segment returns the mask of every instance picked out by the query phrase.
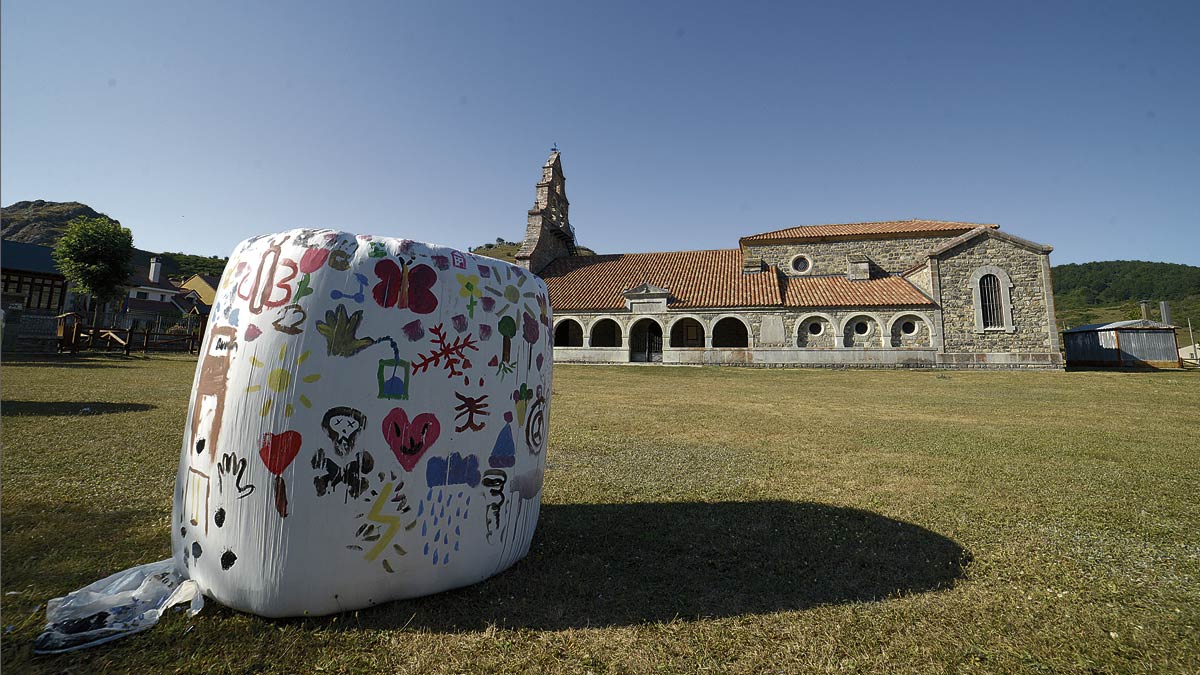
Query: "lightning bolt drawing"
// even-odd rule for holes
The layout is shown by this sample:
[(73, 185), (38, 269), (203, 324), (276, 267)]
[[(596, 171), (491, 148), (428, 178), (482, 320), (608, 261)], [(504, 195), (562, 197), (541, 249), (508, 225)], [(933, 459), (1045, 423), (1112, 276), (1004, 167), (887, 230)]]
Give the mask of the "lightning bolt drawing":
[(388, 525), (380, 539), (364, 557), (368, 560), (373, 562), (392, 540), (401, 526), (401, 519), (399, 515), (385, 516), (381, 510), (392, 494), (393, 483), (389, 482), (382, 487), (367, 516), (367, 521)]

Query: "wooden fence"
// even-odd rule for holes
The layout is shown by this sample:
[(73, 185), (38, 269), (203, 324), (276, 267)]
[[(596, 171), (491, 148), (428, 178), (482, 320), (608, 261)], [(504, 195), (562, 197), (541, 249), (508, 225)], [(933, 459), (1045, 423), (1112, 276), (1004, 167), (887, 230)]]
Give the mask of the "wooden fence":
[(58, 334), (59, 340), (59, 352), (69, 352), (74, 355), (83, 350), (121, 351), (128, 356), (134, 349), (146, 353), (153, 351), (197, 353), (201, 336), (197, 334), (182, 334), (146, 331), (120, 328), (87, 326), (77, 321), (65, 321), (60, 318)]

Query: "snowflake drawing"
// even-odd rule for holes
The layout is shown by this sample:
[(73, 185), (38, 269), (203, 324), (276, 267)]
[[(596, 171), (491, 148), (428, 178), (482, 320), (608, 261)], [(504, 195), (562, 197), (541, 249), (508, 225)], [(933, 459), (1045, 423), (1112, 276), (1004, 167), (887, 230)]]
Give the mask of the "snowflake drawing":
[(452, 343), (448, 342), (442, 323), (429, 329), (434, 336), (433, 341), (438, 347), (426, 355), (421, 355), (417, 361), (412, 364), (412, 373), (417, 374), (438, 367), (448, 371), (447, 377), (464, 376), (463, 369), (471, 368), (471, 363), (465, 352), (468, 350), (479, 351), (471, 334), (467, 334), (465, 338), (457, 336)]

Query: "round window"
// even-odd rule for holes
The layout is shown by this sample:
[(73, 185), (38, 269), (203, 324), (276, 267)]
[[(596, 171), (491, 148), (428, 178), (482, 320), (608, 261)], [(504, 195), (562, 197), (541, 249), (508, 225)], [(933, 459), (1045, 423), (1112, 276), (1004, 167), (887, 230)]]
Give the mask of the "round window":
[(791, 262), (791, 267), (793, 271), (800, 274), (804, 274), (810, 271), (811, 267), (811, 261), (806, 255), (796, 255)]
[(915, 322), (910, 320), (902, 322), (901, 328), (902, 332), (906, 335), (911, 335), (917, 332), (917, 328)]
[(823, 331), (823, 325), (818, 321), (814, 321), (808, 325), (808, 332), (812, 335), (816, 336), (821, 334)]
[(870, 328), (868, 323), (865, 321), (857, 321), (854, 326), (854, 332), (859, 335), (865, 335), (868, 333)]

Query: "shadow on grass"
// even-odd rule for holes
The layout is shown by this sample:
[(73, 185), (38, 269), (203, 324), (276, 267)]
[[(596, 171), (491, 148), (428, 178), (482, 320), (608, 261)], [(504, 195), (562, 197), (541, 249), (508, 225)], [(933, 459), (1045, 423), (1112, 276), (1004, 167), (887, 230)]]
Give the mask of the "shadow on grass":
[(0, 402), (0, 414), (6, 417), (13, 416), (52, 416), (95, 415), (128, 412), (140, 412), (156, 409), (154, 405), (138, 403), (87, 402), (75, 401), (13, 401), (5, 400)]
[(821, 605), (866, 602), (948, 588), (962, 576), (971, 556), (954, 541), (923, 528), (865, 511), (811, 503), (765, 501), (755, 502), (543, 505), (540, 522), (529, 556), (509, 570), (481, 584), (420, 599), (394, 602), (334, 621), (328, 618), (306, 620), (305, 624), (338, 630), (409, 627), (441, 631), (478, 630), (494, 624), (504, 627), (554, 630), (745, 615), (804, 609)]
[(121, 353), (111, 354), (102, 354), (71, 355), (67, 354), (4, 354), (4, 365), (17, 366), (44, 366), (64, 368), (90, 369), (107, 368), (130, 368), (134, 362), (147, 360), (139, 355), (125, 356)]
[[(762, 501), (754, 502), (545, 505), (529, 556), (504, 573), (475, 585), (427, 597), (395, 602), (338, 616), (262, 621), (323, 630), (352, 631), (400, 628), (452, 633), (483, 630), (491, 626), (540, 630), (633, 625), (648, 622), (741, 616), (872, 601), (948, 588), (963, 577), (971, 556), (952, 540), (921, 527), (860, 510), (810, 503)], [(141, 525), (156, 518), (143, 508), (93, 512), (92, 508), (28, 503), (5, 517), (6, 567), (14, 553), (20, 559), (5, 579), (5, 587), (21, 587), (38, 576), (63, 593), (123, 569), (117, 561), (156, 560), (166, 556), (166, 532), (159, 538)], [(203, 616), (217, 625), (240, 614), (211, 601)], [(75, 523), (75, 535), (46, 550), (45, 533), (68, 530)]]

